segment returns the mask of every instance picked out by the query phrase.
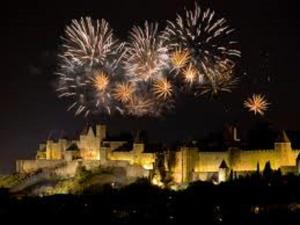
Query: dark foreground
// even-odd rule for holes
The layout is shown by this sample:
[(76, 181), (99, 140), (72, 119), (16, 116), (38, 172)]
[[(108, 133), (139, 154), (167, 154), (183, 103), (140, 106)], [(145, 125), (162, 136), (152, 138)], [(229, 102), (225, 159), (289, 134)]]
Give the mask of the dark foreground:
[(97, 224), (235, 224), (300, 224), (300, 177), (292, 176), (274, 176), (267, 178), (254, 176), (228, 182), (217, 186), (210, 183), (201, 182), (193, 183), (184, 191), (173, 191), (152, 186), (146, 180), (141, 180), (129, 186), (119, 189), (113, 189), (109, 186), (92, 188), (81, 195), (59, 195), (47, 197), (37, 197), (11, 196), (5, 190), (1, 190), (0, 209), (0, 218), (19, 219), (29, 222), (38, 218), (44, 221), (59, 221), (63, 220), (70, 221), (98, 221)]

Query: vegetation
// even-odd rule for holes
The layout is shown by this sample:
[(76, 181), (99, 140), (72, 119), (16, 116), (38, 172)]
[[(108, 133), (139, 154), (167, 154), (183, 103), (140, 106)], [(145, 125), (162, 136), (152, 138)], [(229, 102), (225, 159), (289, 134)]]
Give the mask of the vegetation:
[(0, 188), (11, 188), (16, 185), (21, 183), (21, 182), (28, 176), (23, 174), (19, 174), (15, 173), (17, 174), (7, 175), (0, 176)]
[(280, 171), (273, 171), (268, 166), (262, 174), (257, 173), (250, 176), (233, 179), (218, 186), (208, 182), (192, 182), (186, 190), (174, 191), (153, 186), (147, 179), (140, 179), (129, 185), (119, 188), (114, 188), (110, 185), (95, 186), (94, 180), (96, 175), (111, 174), (115, 171), (106, 171), (100, 170), (92, 172), (80, 169), (77, 176), (72, 180), (60, 181), (62, 190), (72, 190), (77, 194), (58, 195), (39, 197), (26, 197), (19, 200), (15, 198), (7, 198), (8, 194), (0, 191), (0, 215), (12, 217), (17, 215), (21, 218), (37, 217), (46, 218), (50, 217), (56, 220), (65, 218), (71, 221), (80, 219), (87, 220), (100, 219), (102, 224), (194, 224), (196, 220), (200, 224), (250, 224), (300, 224), (300, 177), (292, 175), (281, 176)]

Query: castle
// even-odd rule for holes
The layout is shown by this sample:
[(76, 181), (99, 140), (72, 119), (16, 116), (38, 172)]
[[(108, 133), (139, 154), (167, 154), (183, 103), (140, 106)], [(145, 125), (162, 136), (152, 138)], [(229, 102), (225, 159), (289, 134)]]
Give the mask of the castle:
[[(155, 146), (148, 146), (141, 138), (137, 138), (132, 142), (125, 140), (117, 140), (107, 137), (106, 125), (97, 125), (95, 126), (90, 126), (84, 129), (77, 140), (69, 140), (65, 138), (60, 138), (57, 140), (48, 139), (45, 144), (40, 144), (35, 160), (17, 160), (16, 165), (16, 169), (18, 173), (33, 173), (39, 170), (55, 170), (59, 173), (72, 176), (80, 165), (88, 170), (98, 167), (108, 168), (115, 167), (122, 167), (126, 172), (127, 176), (132, 178), (143, 177), (149, 178), (155, 184), (160, 185), (163, 178), (168, 177), (169, 181), (175, 184), (185, 184), (193, 181), (202, 180), (214, 180), (218, 182), (226, 181), (231, 176), (241, 176), (255, 172), (261, 172), (268, 161), (273, 169), (280, 169), (283, 174), (292, 173), (299, 174), (300, 170), (300, 149), (292, 149), (290, 141), (286, 133), (282, 131), (275, 143), (273, 149), (264, 149), (244, 150), (237, 147), (229, 147), (216, 152), (207, 151), (195, 146), (179, 146), (174, 152), (167, 149), (163, 151)], [(236, 129), (233, 133), (233, 141), (239, 141), (236, 136)]]

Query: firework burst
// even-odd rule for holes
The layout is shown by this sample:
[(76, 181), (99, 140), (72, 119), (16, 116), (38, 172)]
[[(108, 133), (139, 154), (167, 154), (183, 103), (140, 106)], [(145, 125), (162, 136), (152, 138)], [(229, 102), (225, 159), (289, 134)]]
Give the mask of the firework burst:
[(153, 84), (153, 92), (158, 99), (166, 100), (172, 96), (173, 89), (172, 88), (172, 84), (168, 80), (164, 78), (164, 79), (155, 80)]
[(108, 75), (102, 72), (101, 72), (95, 76), (96, 77), (91, 78), (91, 80), (93, 84), (93, 85), (99, 92), (103, 92), (108, 89), (107, 88), (109, 84), (109, 80)]
[(135, 89), (132, 84), (128, 82), (129, 83), (118, 83), (114, 89), (114, 91), (113, 95), (115, 99), (121, 102), (126, 104), (127, 103), (131, 101), (132, 101), (133, 96)]
[(196, 79), (196, 77), (200, 78), (201, 76), (198, 77), (199, 72), (198, 71), (194, 66), (190, 63), (187, 67), (182, 70), (183, 77), (185, 82), (191, 85), (192, 84), (193, 84)]
[(173, 69), (179, 70), (186, 66), (188, 63), (190, 59), (190, 55), (188, 51), (183, 51), (177, 50), (172, 53), (170, 58), (172, 66), (175, 68)]
[[(186, 85), (187, 89), (195, 94), (205, 94), (210, 93), (214, 95), (220, 92), (229, 92), (238, 83), (234, 72), (236, 59), (240, 56), (240, 52), (236, 47), (237, 42), (231, 40), (232, 30), (224, 18), (218, 18), (213, 11), (209, 9), (202, 11), (196, 3), (195, 8), (191, 10), (185, 10), (185, 15), (178, 15), (175, 21), (168, 21), (163, 33), (158, 30), (158, 24), (145, 22), (144, 26), (134, 26), (129, 33), (128, 42), (121, 42), (115, 38), (112, 29), (106, 20), (93, 20), (88, 17), (77, 20), (72, 20), (71, 24), (66, 27), (59, 57), (60, 61), (58, 73), (59, 77), (57, 90), (59, 97), (65, 97), (71, 101), (68, 110), (74, 110), (76, 115), (82, 114), (86, 116), (101, 113), (110, 114), (116, 110), (120, 112), (136, 116), (158, 116), (172, 108), (174, 98), (177, 94), (177, 90), (183, 90), (181, 81)], [(261, 114), (267, 109), (268, 104), (258, 103), (262, 106), (256, 107), (255, 112)]]
[(113, 31), (105, 20), (98, 20), (94, 21), (89, 17), (78, 20), (73, 20), (71, 24), (65, 28), (65, 36), (63, 39), (62, 51), (59, 56), (60, 60), (59, 70), (57, 74), (59, 75), (58, 86), (57, 90), (60, 97), (66, 97), (72, 101), (68, 110), (75, 110), (75, 115), (83, 114), (87, 116), (91, 113), (106, 113), (110, 114), (117, 107), (114, 100), (111, 96), (112, 89), (115, 81), (120, 79), (120, 63), (124, 55), (124, 44), (115, 39), (113, 35)]
[(144, 27), (134, 26), (130, 33), (129, 42), (127, 45), (125, 58), (124, 67), (128, 76), (137, 81), (147, 81), (151, 79), (156, 79), (161, 78), (162, 71), (168, 67), (168, 60), (167, 47), (163, 43), (159, 35), (158, 29), (158, 25), (156, 22), (155, 24), (146, 22), (145, 23)]
[(160, 111), (158, 110), (154, 110), (156, 103), (155, 99), (154, 99), (150, 96), (142, 95), (138, 95), (134, 94), (132, 98), (125, 106), (126, 113), (130, 115), (139, 117), (150, 116), (158, 116), (160, 115)]
[[(241, 53), (236, 47), (237, 42), (231, 40), (230, 36), (233, 30), (229, 26), (224, 18), (218, 18), (215, 14), (215, 12), (209, 9), (202, 11), (199, 6), (195, 2), (195, 6), (194, 10), (186, 10), (184, 16), (178, 15), (174, 22), (170, 21), (167, 22), (167, 26), (162, 36), (168, 46), (169, 52), (172, 55), (176, 55), (177, 48), (189, 53), (189, 57), (188, 61), (196, 68), (198, 72), (195, 76), (201, 76), (192, 80), (200, 82), (205, 81), (206, 85), (210, 84), (215, 93), (223, 90), (215, 90), (219, 88), (218, 84), (221, 79), (222, 73), (220, 64), (224, 61), (230, 61), (233, 66), (234, 64), (234, 60), (239, 57)], [(233, 72), (231, 75), (233, 79)]]
[(214, 66), (218, 68), (207, 69), (206, 73), (209, 80), (210, 78), (210, 82), (207, 82), (205, 79), (200, 86), (201, 91), (200, 92), (201, 95), (208, 94), (210, 93), (211, 96), (217, 95), (221, 92), (231, 92), (233, 88), (237, 86), (238, 82), (238, 78), (233, 76), (233, 65), (232, 65), (225, 60)]
[(113, 31), (110, 27), (108, 23), (105, 19), (93, 21), (89, 16), (85, 18), (81, 18), (80, 21), (73, 19), (71, 25), (66, 27), (65, 32), (65, 37), (63, 37), (64, 44), (63, 45), (64, 53), (60, 56), (67, 59), (73, 63), (81, 65), (85, 65), (104, 64), (110, 56), (114, 54), (118, 54), (120, 47), (118, 40), (113, 37)]
[(270, 104), (265, 98), (263, 95), (259, 94), (254, 94), (246, 100), (244, 102), (244, 107), (248, 109), (250, 111), (248, 112), (252, 112), (256, 115), (257, 114), (264, 115), (265, 112)]

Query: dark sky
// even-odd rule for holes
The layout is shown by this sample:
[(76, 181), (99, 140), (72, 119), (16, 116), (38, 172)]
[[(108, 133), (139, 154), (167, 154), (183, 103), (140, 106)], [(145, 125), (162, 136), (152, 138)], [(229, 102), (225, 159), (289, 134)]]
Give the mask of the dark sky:
[[(159, 21), (163, 27), (165, 19), (174, 19), (176, 12), (181, 12), (184, 6), (192, 7), (194, 0), (97, 0), (93, 1), (70, 2), (64, 1), (55, 2), (51, 1), (18, 1), (3, 5), (0, 23), (1, 54), (0, 89), (1, 110), (0, 123), (0, 171), (6, 171), (13, 168), (15, 159), (33, 157), (39, 143), (46, 139), (50, 132), (63, 130), (73, 135), (81, 129), (87, 121), (65, 110), (67, 104), (57, 98), (53, 88), (55, 79), (56, 57), (64, 27), (73, 18), (79, 18), (83, 16), (91, 16), (95, 18), (106, 18), (111, 24), (120, 38), (126, 38), (127, 31), (134, 24), (142, 24), (144, 20)], [(236, 122), (246, 127), (260, 119), (247, 112), (243, 109), (242, 103), (245, 98), (255, 92), (264, 93), (272, 103), (271, 109), (267, 113), (264, 119), (273, 123), (276, 128), (299, 129), (300, 125), (299, 117), (300, 113), (299, 95), (300, 79), (299, 67), (300, 51), (300, 17), (298, 5), (296, 0), (251, 0), (247, 1), (235, 0), (204, 0), (198, 2), (203, 6), (208, 6), (214, 9), (221, 15), (225, 16), (236, 29), (243, 56), (239, 64), (239, 72), (241, 79), (239, 86), (232, 94), (223, 94), (216, 99), (200, 98), (180, 98), (175, 110), (162, 118), (150, 119), (138, 119), (127, 117), (116, 116), (106, 119), (111, 132), (145, 129), (149, 131), (150, 138), (164, 140), (170, 140), (183, 139), (191, 136), (197, 137), (216, 130), (221, 130), (226, 122)]]

